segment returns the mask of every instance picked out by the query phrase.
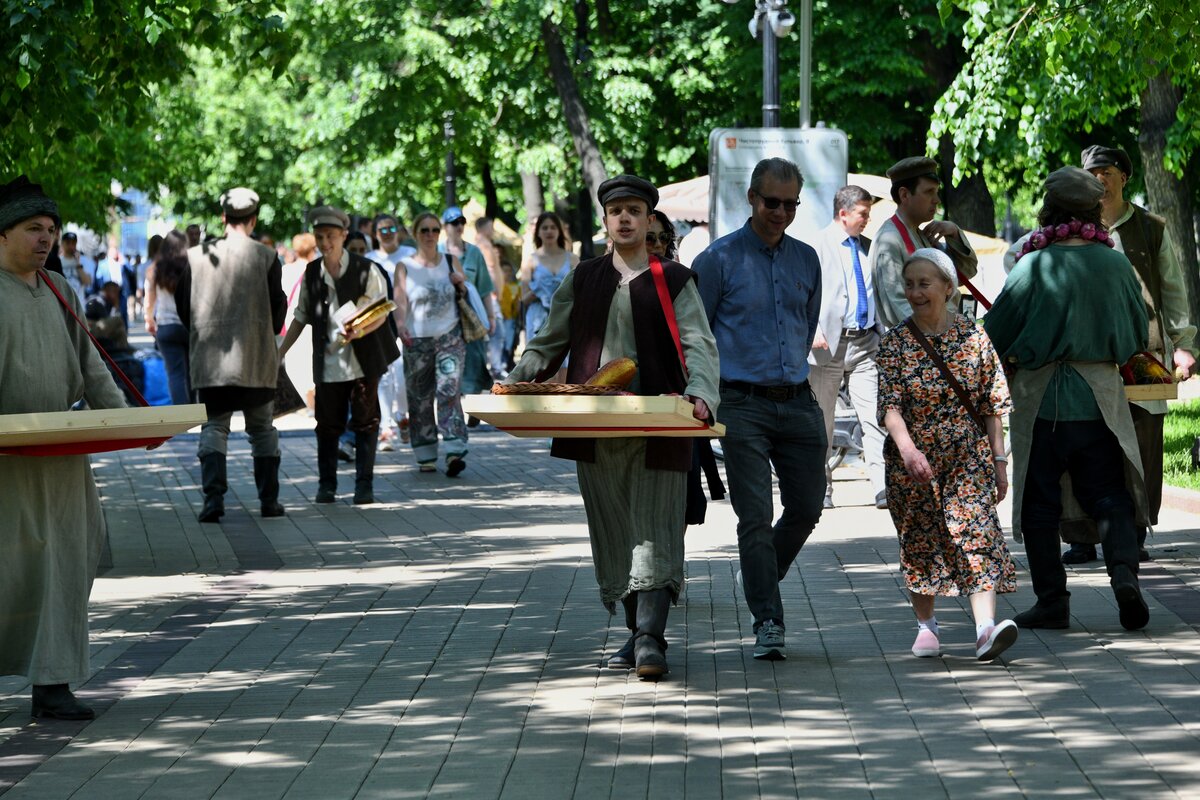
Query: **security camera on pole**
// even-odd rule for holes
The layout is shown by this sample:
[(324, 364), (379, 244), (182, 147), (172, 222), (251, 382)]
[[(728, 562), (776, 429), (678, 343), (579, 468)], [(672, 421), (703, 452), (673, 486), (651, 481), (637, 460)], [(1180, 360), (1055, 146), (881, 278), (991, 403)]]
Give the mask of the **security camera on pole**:
[[(763, 128), (780, 128), (780, 107), (777, 39), (788, 36), (795, 24), (797, 18), (786, 8), (787, 0), (756, 0), (754, 13), (749, 23), (749, 30), (752, 37), (758, 39), (761, 33), (763, 53)], [(739, 0), (724, 0), (731, 5)], [(808, 4), (812, 0), (803, 0)]]

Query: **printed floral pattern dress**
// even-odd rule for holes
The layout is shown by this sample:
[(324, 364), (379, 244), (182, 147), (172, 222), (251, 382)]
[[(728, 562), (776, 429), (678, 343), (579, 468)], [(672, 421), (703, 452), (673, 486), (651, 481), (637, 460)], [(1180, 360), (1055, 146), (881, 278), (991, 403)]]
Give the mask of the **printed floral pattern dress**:
[[(990, 445), (935, 364), (903, 323), (884, 334), (876, 357), (879, 376), (878, 416), (881, 424), (887, 410), (898, 409), (917, 448), (926, 456), (934, 476), (930, 484), (919, 484), (909, 476), (895, 443), (888, 437), (884, 449), (887, 504), (899, 536), (901, 569), (907, 588), (915, 594), (957, 596), (995, 590), (1000, 593), (1016, 591), (1015, 569), (1006, 545), (996, 507), (997, 487)], [(1002, 415), (1011, 411), (1011, 399), (998, 354), (981, 327), (956, 314), (946, 334), (927, 337), (974, 403), (980, 416)]]

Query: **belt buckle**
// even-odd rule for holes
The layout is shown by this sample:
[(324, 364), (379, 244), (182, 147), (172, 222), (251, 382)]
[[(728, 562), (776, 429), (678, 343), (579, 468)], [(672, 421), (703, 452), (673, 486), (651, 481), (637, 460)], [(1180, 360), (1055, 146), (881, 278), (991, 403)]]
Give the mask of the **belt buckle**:
[(772, 386), (768, 387), (764, 387), (765, 394), (768, 399), (775, 402), (785, 402), (792, 399), (794, 391), (793, 387), (783, 386)]

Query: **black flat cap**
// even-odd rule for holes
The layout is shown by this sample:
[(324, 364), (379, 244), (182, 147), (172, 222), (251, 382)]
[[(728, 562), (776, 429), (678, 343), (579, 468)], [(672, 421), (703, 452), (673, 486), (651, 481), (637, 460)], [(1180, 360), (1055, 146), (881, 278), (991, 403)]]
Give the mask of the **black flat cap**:
[(1093, 145), (1084, 149), (1081, 153), (1082, 168), (1086, 170), (1101, 168), (1107, 166), (1115, 166), (1125, 174), (1128, 179), (1132, 174), (1132, 161), (1124, 149), (1108, 147), (1101, 145)]
[(630, 175), (620, 175), (602, 182), (598, 190), (598, 199), (602, 207), (615, 199), (631, 197), (644, 200), (651, 210), (655, 208), (659, 199), (659, 194), (656, 188), (649, 182), (641, 178)]

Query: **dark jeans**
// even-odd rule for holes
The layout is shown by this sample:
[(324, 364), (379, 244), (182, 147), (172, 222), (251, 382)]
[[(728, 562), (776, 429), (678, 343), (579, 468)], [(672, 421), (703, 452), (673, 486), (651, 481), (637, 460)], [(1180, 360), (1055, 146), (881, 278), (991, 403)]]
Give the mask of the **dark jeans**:
[(191, 403), (191, 394), (189, 368), (189, 332), (183, 324), (167, 324), (157, 328), (156, 341), (157, 349), (162, 355), (167, 374), (172, 405), (179, 405)]
[(1066, 572), (1061, 561), (1058, 532), (1062, 508), (1060, 479), (1065, 471), (1070, 474), (1074, 494), (1084, 511), (1095, 520), (1100, 534), (1106, 566), (1110, 574), (1115, 565), (1124, 564), (1137, 574), (1138, 550), (1134, 528), (1134, 506), (1125, 484), (1125, 459), (1117, 438), (1102, 421), (1053, 421), (1038, 419), (1035, 424), (1022, 500), (1021, 524), (1033, 587), (1040, 605), (1050, 605), (1068, 597)]
[(1159, 512), (1161, 508), (1163, 479), (1164, 428), (1165, 414), (1153, 414), (1133, 404), (1129, 405), (1133, 422), (1143, 469), (1148, 505), (1150, 525), (1157, 525)]
[(318, 438), (327, 437), (336, 440), (347, 429), (356, 432), (378, 434), (381, 415), (377, 392), (379, 377), (371, 379), (362, 378), (351, 381), (315, 384), (315, 399), (316, 434)]
[[(754, 619), (754, 631), (768, 618), (783, 626), (784, 615), (779, 585), (820, 518), (825, 492), (825, 456), (827, 445), (823, 415), (811, 390), (804, 390), (792, 400), (779, 402), (722, 385), (719, 415), (728, 430), (722, 440), (731, 504), (738, 518), (737, 532), (744, 593)], [(773, 526), (772, 465), (778, 478), (783, 511)]]

